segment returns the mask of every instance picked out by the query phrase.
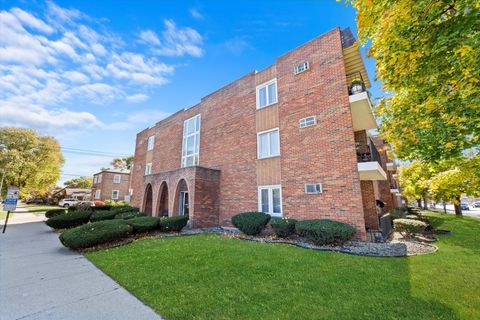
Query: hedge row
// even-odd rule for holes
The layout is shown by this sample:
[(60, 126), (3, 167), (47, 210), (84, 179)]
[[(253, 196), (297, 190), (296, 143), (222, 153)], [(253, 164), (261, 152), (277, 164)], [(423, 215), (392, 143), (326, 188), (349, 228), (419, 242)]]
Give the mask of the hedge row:
[(60, 236), (60, 241), (65, 246), (74, 249), (91, 247), (103, 243), (121, 239), (133, 233), (142, 233), (157, 229), (167, 232), (179, 232), (188, 223), (188, 217), (183, 216), (165, 217), (160, 218), (148, 216), (142, 216), (129, 219), (113, 219), (87, 223), (65, 231)]
[(65, 209), (52, 209), (45, 212), (45, 217), (47, 218), (51, 218), (58, 215), (63, 215), (67, 212), (66, 211)]
[(106, 220), (87, 224), (68, 230), (62, 233), (59, 238), (62, 244), (67, 247), (74, 249), (90, 247), (103, 243), (123, 238), (133, 232), (133, 228), (123, 220)]
[[(298, 222), (294, 219), (273, 218), (270, 224), (275, 234), (279, 237), (284, 238), (290, 236), (295, 232), (318, 245), (337, 244), (341, 244), (351, 239), (356, 234), (356, 229), (351, 225), (328, 219), (306, 220)], [(271, 218), (270, 215), (260, 212), (243, 212), (232, 217), (232, 224), (245, 234), (252, 235), (257, 235), (266, 227)]]
[(74, 211), (67, 214), (62, 214), (51, 217), (46, 222), (47, 225), (55, 229), (61, 229), (75, 227), (84, 224), (88, 222), (93, 211)]

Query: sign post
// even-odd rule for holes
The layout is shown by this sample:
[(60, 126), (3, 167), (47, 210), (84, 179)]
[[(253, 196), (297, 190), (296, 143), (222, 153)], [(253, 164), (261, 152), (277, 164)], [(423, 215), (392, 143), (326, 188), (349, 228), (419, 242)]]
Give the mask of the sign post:
[(7, 191), (6, 199), (4, 201), (3, 211), (7, 211), (7, 215), (5, 223), (3, 229), (2, 233), (5, 233), (9, 217), (11, 211), (15, 211), (16, 209), (18, 199), (20, 191), (18, 187), (9, 187)]

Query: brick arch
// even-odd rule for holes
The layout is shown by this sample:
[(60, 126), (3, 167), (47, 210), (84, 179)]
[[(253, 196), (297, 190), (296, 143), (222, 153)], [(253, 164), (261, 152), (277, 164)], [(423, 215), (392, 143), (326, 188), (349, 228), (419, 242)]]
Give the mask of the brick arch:
[(171, 215), (179, 215), (180, 201), (180, 193), (183, 191), (189, 192), (188, 193), (189, 215), (191, 219), (192, 218), (193, 200), (193, 190), (195, 190), (191, 187), (191, 183), (188, 179), (182, 177), (182, 178), (178, 179), (175, 189), (173, 200), (173, 209), (171, 213)]
[(149, 182), (146, 186), (144, 194), (142, 210), (146, 215), (148, 215), (152, 216), (153, 214), (153, 189), (151, 184)]
[(170, 192), (167, 181), (163, 180), (160, 184), (159, 191), (158, 190), (157, 212), (157, 216), (168, 216), (170, 211), (169, 208), (169, 195), (170, 197), (169, 190)]

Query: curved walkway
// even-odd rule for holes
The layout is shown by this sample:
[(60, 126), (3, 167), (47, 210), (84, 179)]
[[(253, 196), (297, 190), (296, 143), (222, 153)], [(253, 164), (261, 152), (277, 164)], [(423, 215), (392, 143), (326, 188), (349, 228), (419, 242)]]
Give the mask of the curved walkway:
[(64, 248), (60, 243), (56, 234), (42, 222), (31, 222), (18, 224), (8, 224), (5, 235), (0, 233), (0, 319), (46, 319), (50, 320), (59, 319), (131, 319), (142, 320), (162, 318), (97, 268), (81, 255)]

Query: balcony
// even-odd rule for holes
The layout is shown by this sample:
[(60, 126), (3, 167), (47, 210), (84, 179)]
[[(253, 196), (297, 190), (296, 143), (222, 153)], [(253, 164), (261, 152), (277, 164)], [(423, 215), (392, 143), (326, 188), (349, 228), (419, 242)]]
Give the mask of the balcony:
[(383, 169), (380, 163), (381, 160), (380, 155), (374, 144), (370, 138), (368, 138), (368, 143), (364, 144), (358, 143), (356, 147), (357, 151), (358, 170), (360, 175), (360, 180), (387, 180), (387, 175)]
[(394, 161), (389, 161), (391, 162), (387, 162), (387, 170), (390, 171), (396, 171), (396, 165)]
[(360, 72), (355, 72), (355, 73), (347, 75), (347, 80), (349, 84), (348, 90), (350, 103), (350, 107), (352, 116), (353, 127), (354, 131), (367, 130), (377, 128), (377, 124), (374, 116), (372, 107), (369, 95), (366, 89), (365, 83)]

